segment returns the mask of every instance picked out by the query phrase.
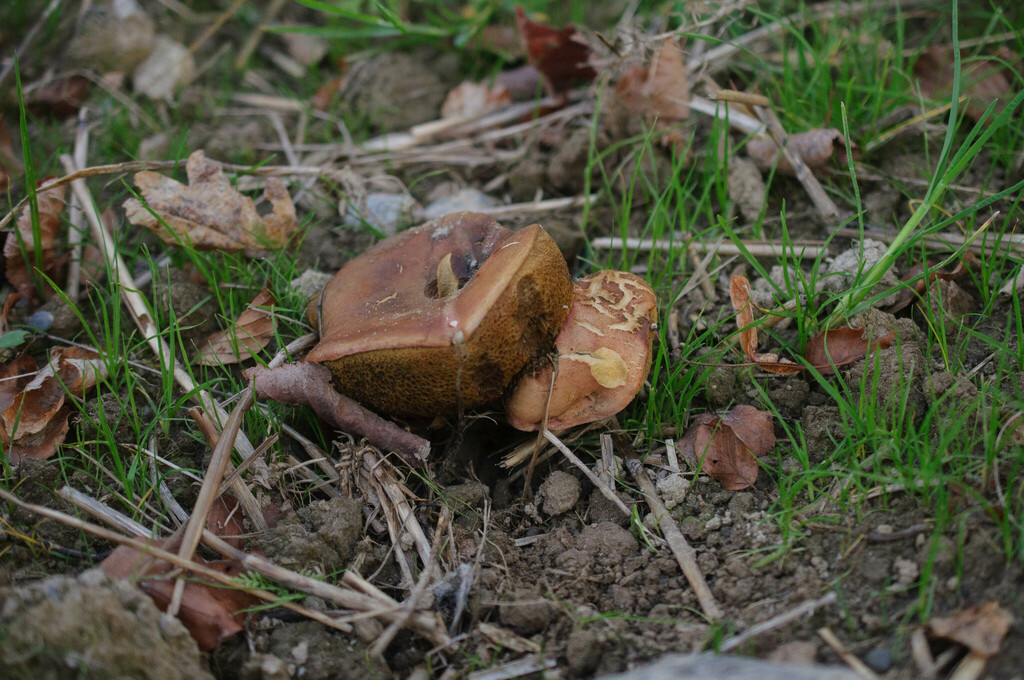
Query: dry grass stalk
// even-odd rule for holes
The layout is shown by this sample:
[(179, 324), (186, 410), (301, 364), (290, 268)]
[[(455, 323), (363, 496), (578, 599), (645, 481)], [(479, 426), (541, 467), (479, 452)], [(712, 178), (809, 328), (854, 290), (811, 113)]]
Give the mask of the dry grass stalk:
[[(230, 463), (230, 457), (244, 415), (255, 401), (254, 390), (251, 386), (243, 392), (241, 400), (236, 406), (225, 424), (223, 432), (214, 449), (205, 476), (190, 517), (185, 527), (184, 535), (178, 553), (184, 560), (191, 561), (198, 546), (212, 506), (218, 496), (221, 482)], [(166, 612), (172, 616), (177, 616), (184, 588), (184, 581), (178, 579)]]
[(827, 627), (822, 627), (816, 632), (856, 674), (866, 680), (879, 680), (879, 676), (876, 674), (854, 654), (846, 648), (834, 633)]
[[(106, 259), (109, 278), (119, 281), (122, 296), (135, 322), (152, 350), (161, 360), (165, 371), (171, 374), (186, 393), (193, 394), (208, 414), (213, 414), (222, 422), (227, 421), (227, 414), (206, 390), (199, 389), (188, 373), (174, 362), (172, 353), (164, 341), (149, 312), (146, 302), (132, 278), (128, 269), (116, 249), (116, 244), (101, 222), (94, 204), (83, 179), (79, 177), (72, 182), (72, 189), (82, 205), (95, 237)], [(256, 530), (267, 530), (267, 525), (260, 506), (246, 485), (239, 480), (233, 489), (249, 521)], [(234, 444), (241, 455), (246, 458), (255, 449), (244, 434), (240, 432)], [(76, 167), (73, 160), (64, 153), (60, 159), (69, 173), (76, 173)]]
[(130, 535), (147, 539), (154, 538), (153, 533), (137, 522), (130, 518), (110, 508), (98, 500), (91, 497), (78, 490), (68, 486), (64, 486), (58, 491), (57, 495), (92, 516)]
[(799, 618), (813, 614), (819, 608), (832, 604), (837, 600), (837, 595), (833, 590), (821, 597), (806, 601), (789, 610), (769, 619), (750, 627), (744, 631), (724, 641), (719, 649), (723, 653), (730, 651), (765, 633), (775, 630)]
[[(803, 241), (797, 240), (784, 244), (780, 241), (744, 241), (742, 247), (756, 257), (773, 257), (797, 255), (803, 259), (816, 259), (826, 248), (823, 241)], [(632, 251), (647, 252), (653, 250), (671, 250), (679, 247), (680, 239), (653, 239), (630, 237), (624, 239), (617, 237), (601, 237), (591, 240), (591, 246), (596, 249), (627, 249)], [(692, 243), (698, 253), (704, 254), (713, 251), (722, 256), (734, 256), (743, 254), (740, 248), (730, 243), (705, 244), (698, 242)]]
[[(53, 520), (120, 545), (127, 546), (148, 556), (163, 560), (179, 568), (231, 588), (239, 588), (238, 582), (232, 578), (201, 563), (185, 561), (176, 554), (151, 545), (141, 544), (135, 539), (68, 515), (59, 511), (25, 502), (0, 488), (0, 498), (30, 512)], [(275, 594), (257, 589), (243, 589), (249, 594), (295, 612), (333, 628), (350, 633), (353, 628), (346, 623), (338, 621), (320, 612), (281, 599)], [(109, 513), (116, 512), (108, 509)]]
[(696, 560), (696, 551), (689, 545), (674, 519), (660, 499), (656, 487), (647, 474), (639, 460), (630, 458), (625, 461), (626, 466), (634, 478), (650, 509), (657, 519), (661, 531), (688, 582), (693, 589), (703, 612), (709, 620), (716, 621), (724, 618), (724, 613), (717, 603)]

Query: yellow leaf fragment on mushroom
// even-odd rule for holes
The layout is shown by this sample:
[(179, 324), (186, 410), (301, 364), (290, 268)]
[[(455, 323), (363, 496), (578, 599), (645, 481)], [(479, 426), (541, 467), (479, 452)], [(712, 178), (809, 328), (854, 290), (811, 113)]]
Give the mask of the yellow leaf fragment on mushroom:
[(579, 361), (588, 365), (592, 376), (597, 383), (603, 387), (611, 389), (625, 385), (628, 377), (628, 368), (620, 354), (608, 347), (600, 347), (592, 352), (580, 352), (564, 355), (559, 358), (571, 361)]

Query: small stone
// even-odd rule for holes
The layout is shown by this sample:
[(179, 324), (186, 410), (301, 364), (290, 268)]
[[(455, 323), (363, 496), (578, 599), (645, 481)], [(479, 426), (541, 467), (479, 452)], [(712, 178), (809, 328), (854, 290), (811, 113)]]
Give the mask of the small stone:
[(719, 530), (722, 526), (722, 518), (716, 515), (707, 521), (705, 525), (705, 531), (710, 532)]
[(367, 194), (361, 206), (350, 203), (345, 203), (341, 212), (342, 220), (346, 226), (357, 227), (366, 224), (375, 229), (388, 235), (393, 235), (401, 228), (412, 222), (419, 206), (416, 200), (407, 194), (403, 193), (385, 193), (375, 192)]
[(565, 472), (556, 470), (550, 474), (546, 480), (542, 483), (538, 492), (538, 498), (541, 502), (541, 509), (549, 516), (555, 516), (563, 514), (571, 510), (579, 500), (581, 489), (579, 481), (571, 475)]
[(451, 213), (463, 211), (482, 212), (499, 205), (500, 201), (474, 188), (465, 188), (453, 194), (432, 202), (423, 209), (423, 217), (427, 219), (435, 219)]
[(877, 646), (870, 650), (864, 657), (864, 662), (873, 670), (880, 673), (886, 672), (893, 664), (893, 659), (892, 654), (888, 648), (884, 646)]

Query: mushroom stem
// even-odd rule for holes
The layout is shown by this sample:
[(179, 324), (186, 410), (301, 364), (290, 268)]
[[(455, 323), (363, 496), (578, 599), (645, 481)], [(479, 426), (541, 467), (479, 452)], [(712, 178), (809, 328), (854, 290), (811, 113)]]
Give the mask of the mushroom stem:
[(437, 267), (437, 293), (439, 298), (444, 298), (448, 297), (457, 291), (459, 287), (459, 283), (458, 278), (455, 274), (451, 262), (452, 254), (448, 253), (442, 258)]

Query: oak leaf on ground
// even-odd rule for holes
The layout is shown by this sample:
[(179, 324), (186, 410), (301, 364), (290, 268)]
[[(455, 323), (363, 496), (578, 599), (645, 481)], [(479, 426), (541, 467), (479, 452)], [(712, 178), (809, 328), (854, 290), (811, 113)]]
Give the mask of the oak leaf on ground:
[(235, 190), (217, 162), (206, 158), (202, 150), (197, 150), (190, 155), (186, 164), (188, 186), (154, 172), (144, 171), (135, 174), (135, 181), (147, 205), (132, 197), (124, 205), (130, 223), (149, 228), (168, 244), (181, 246), (187, 243), (198, 249), (241, 250), (249, 253), (284, 248), (297, 229), (296, 212), (285, 183), (277, 177), (267, 178), (263, 195), (272, 205), (272, 213), (263, 217), (258, 213), (253, 200)]
[(730, 293), (732, 305), (737, 314), (737, 326), (739, 331), (741, 348), (746, 357), (763, 369), (769, 372), (783, 374), (792, 374), (804, 370), (802, 366), (775, 353), (758, 353), (758, 335), (753, 316), (753, 308), (750, 298), (750, 283), (744, 276), (733, 276), (730, 280)]
[(679, 443), (679, 450), (693, 468), (698, 469), (719, 481), (725, 490), (738, 490), (751, 487), (757, 480), (759, 468), (756, 458), (768, 453), (774, 446), (775, 440), (771, 414), (747, 405), (739, 405), (724, 414), (700, 414)]
[(519, 5), (515, 5), (516, 24), (524, 51), (530, 64), (534, 66), (542, 75), (550, 95), (555, 96), (561, 95), (579, 83), (592, 81), (596, 76), (596, 72), (590, 62), (592, 52), (589, 46), (579, 36), (576, 28), (571, 24), (558, 29), (533, 21), (527, 17), (524, 9)]
[(866, 329), (856, 329), (849, 327), (840, 327), (820, 333), (808, 340), (804, 353), (805, 360), (823, 375), (830, 375), (834, 373), (834, 366), (845, 365), (864, 358), (872, 349), (889, 347), (895, 338), (895, 331), (877, 339), (863, 338)]
[(275, 300), (269, 289), (264, 288), (253, 300), (232, 324), (231, 328), (211, 335), (199, 350), (196, 362), (202, 365), (215, 365), (240, 363), (258, 354), (273, 339), (276, 327)]
[[(30, 206), (26, 205), (18, 219), (14, 230), (8, 233), (3, 252), (6, 262), (6, 275), (8, 280), (26, 301), (36, 297), (36, 291), (34, 270), (39, 266), (40, 273), (52, 280), (56, 278), (61, 264), (57, 255), (58, 236), (60, 228), (60, 217), (65, 205), (65, 188), (49, 186), (55, 177), (47, 177), (38, 181), (36, 199), (38, 210), (38, 242), (34, 233)], [(52, 290), (39, 275), (39, 282), (48, 297)]]
[[(616, 96), (631, 113), (646, 118), (649, 124), (654, 124), (658, 130), (666, 130), (689, 117), (689, 90), (685, 64), (682, 51), (672, 39), (667, 39), (662, 44), (647, 67), (636, 66), (629, 69), (619, 78), (615, 88)], [(678, 133), (667, 138), (671, 142), (683, 141)]]
[(24, 356), (19, 357), (2, 369), (3, 377), (8, 379), (0, 382), (0, 438), (11, 461), (16, 462), (29, 458), (45, 459), (53, 455), (67, 433), (70, 410), (68, 395), (80, 397), (107, 374), (106, 362), (98, 353), (73, 347), (66, 347), (53, 350), (46, 365), (37, 371), (34, 358)]
[[(795, 153), (814, 173), (825, 169), (833, 159), (840, 163), (846, 163), (846, 140), (839, 130), (832, 128), (819, 128), (789, 135), (786, 146), (790, 153)], [(748, 141), (745, 148), (749, 157), (754, 161), (763, 172), (775, 167), (777, 173), (785, 175), (794, 175), (795, 171), (772, 137), (756, 137)]]
[[(1014, 75), (1012, 69), (1007, 66), (1015, 57), (1007, 50), (997, 50), (994, 58), (965, 59), (961, 66), (961, 93), (969, 98), (964, 112), (975, 122), (980, 120), (989, 104), (994, 104), (993, 113), (998, 114), (1014, 94), (1012, 79)], [(932, 46), (925, 49), (914, 64), (913, 74), (918, 80), (922, 95), (927, 99), (944, 100), (951, 96), (955, 64), (952, 46)]]
[(934, 617), (927, 623), (931, 636), (954, 641), (985, 657), (993, 656), (999, 651), (1002, 641), (1013, 622), (1012, 615), (1000, 607), (997, 602), (991, 601), (981, 605), (968, 607), (947, 617)]

